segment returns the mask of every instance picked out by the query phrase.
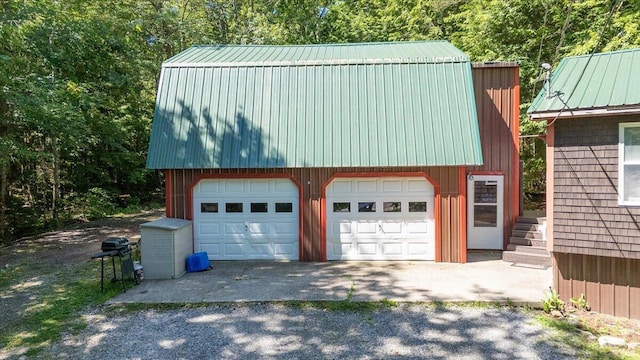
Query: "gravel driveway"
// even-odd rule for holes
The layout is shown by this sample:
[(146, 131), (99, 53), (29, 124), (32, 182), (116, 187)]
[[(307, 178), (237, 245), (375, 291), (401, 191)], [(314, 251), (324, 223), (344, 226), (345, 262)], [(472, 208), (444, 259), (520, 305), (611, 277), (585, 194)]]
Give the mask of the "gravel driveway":
[(417, 305), (404, 305), (372, 311), (337, 311), (314, 308), (303, 308), (267, 303), (241, 305), (212, 305), (201, 308), (163, 311), (147, 310), (122, 314), (86, 314), (89, 326), (78, 335), (68, 336), (48, 348), (44, 356), (56, 358), (111, 359), (329, 359), (383, 359), (396, 358), (411, 359), (552, 359), (573, 358), (572, 354), (560, 348), (549, 339), (549, 333), (523, 312), (509, 309), (485, 309), (462, 307), (432, 307)]

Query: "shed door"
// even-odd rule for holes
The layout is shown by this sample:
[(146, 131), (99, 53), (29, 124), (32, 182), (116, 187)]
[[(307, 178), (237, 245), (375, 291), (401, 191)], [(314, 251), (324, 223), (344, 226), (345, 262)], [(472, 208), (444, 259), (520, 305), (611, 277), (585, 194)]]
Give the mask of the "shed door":
[(206, 251), (210, 260), (278, 259), (297, 260), (299, 255), (299, 198), (297, 186), (288, 179), (203, 179), (193, 189), (194, 238), (195, 252)]
[(433, 186), (423, 177), (381, 177), (379, 178), (339, 178), (330, 183), (326, 191), (326, 208), (327, 260), (435, 260), (434, 190)]
[(467, 184), (468, 200), (467, 209), (468, 213), (467, 236), (467, 249), (492, 249), (503, 250), (503, 176), (469, 175)]

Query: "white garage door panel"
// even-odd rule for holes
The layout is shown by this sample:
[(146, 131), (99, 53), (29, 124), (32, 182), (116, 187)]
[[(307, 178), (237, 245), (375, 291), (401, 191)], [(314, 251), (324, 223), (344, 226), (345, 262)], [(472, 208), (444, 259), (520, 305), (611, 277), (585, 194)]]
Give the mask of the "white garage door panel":
[(199, 226), (200, 228), (199, 232), (202, 234), (211, 235), (215, 234), (219, 234), (219, 224), (217, 223), (200, 223)]
[(206, 251), (209, 257), (213, 256), (216, 257), (220, 255), (220, 244), (202, 244), (199, 251)]
[(383, 253), (390, 256), (401, 256), (403, 253), (403, 244), (397, 243), (384, 243), (382, 244), (383, 248)]
[[(384, 177), (363, 179), (355, 178), (342, 178), (334, 180), (327, 188), (326, 197), (327, 241), (327, 260), (435, 260), (434, 188), (426, 179), (418, 177), (397, 178)], [(341, 211), (334, 212), (334, 203), (342, 203), (337, 206)]]
[(276, 236), (277, 235), (296, 235), (298, 230), (297, 223), (287, 222), (289, 223), (275, 223), (273, 224)]
[(382, 229), (381, 229), (383, 233), (388, 235), (393, 234), (401, 234), (402, 232), (403, 226), (402, 222), (388, 221), (390, 222), (385, 222), (381, 224)]
[[(206, 179), (199, 182), (194, 188), (194, 221), (196, 230), (194, 235), (195, 251), (206, 251), (212, 260), (279, 259), (298, 260), (299, 199), (298, 188), (293, 182), (287, 179)], [(229, 203), (241, 205), (242, 212), (226, 212)], [(230, 205), (229, 209), (240, 210), (240, 205)]]

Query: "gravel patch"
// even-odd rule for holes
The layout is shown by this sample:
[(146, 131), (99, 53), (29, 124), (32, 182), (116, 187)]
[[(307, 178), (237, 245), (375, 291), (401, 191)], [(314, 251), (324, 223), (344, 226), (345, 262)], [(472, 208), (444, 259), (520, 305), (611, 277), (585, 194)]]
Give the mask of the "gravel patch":
[(163, 311), (149, 310), (122, 314), (96, 313), (84, 315), (89, 325), (78, 335), (68, 335), (41, 354), (44, 358), (123, 359), (377, 359), (401, 358), (406, 359), (570, 359), (576, 355), (550, 341), (550, 333), (521, 311), (506, 309), (482, 309), (463, 307), (433, 307), (411, 304), (371, 311), (334, 311), (315, 308), (302, 308), (269, 303), (210, 305), (202, 308)]

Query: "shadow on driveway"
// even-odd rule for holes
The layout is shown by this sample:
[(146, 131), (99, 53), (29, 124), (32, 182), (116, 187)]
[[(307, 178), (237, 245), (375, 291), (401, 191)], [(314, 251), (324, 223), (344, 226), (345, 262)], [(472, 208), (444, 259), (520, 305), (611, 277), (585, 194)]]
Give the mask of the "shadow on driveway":
[(161, 280), (145, 280), (139, 285), (112, 299), (109, 303), (185, 303), (208, 302), (235, 302), (317, 300), (343, 300), (350, 294), (352, 301), (377, 301), (385, 299), (401, 302), (467, 302), (472, 301), (495, 302), (507, 302), (536, 305), (542, 300), (552, 281), (551, 269), (519, 267), (503, 261), (494, 253), (471, 253), (467, 264), (402, 261), (384, 262), (333, 262), (315, 263), (264, 261), (212, 261), (212, 270), (196, 273), (189, 273), (179, 279)]

